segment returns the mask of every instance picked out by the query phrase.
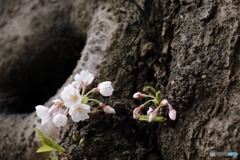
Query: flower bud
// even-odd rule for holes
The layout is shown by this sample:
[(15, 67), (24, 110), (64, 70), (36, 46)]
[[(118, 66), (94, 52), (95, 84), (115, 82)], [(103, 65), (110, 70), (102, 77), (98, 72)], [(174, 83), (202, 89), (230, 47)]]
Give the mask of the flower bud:
[(135, 108), (133, 112), (133, 119), (137, 119), (140, 118), (135, 115), (137, 114), (142, 114), (142, 109), (143, 111), (144, 106), (140, 106), (136, 108)]
[(115, 109), (110, 106), (107, 105), (107, 106), (103, 104), (101, 106), (103, 109), (105, 113), (112, 114), (116, 114)]
[(169, 103), (167, 99), (163, 99), (161, 102), (161, 105), (165, 106), (169, 104)]
[(147, 95), (140, 93), (142, 92), (136, 92), (133, 96), (133, 98), (138, 99), (143, 98)]
[(110, 81), (106, 81), (101, 83), (98, 85), (99, 92), (104, 96), (111, 96), (114, 90), (112, 86)]
[(155, 117), (157, 117), (159, 108), (157, 108), (151, 112), (149, 116), (149, 122), (152, 122)]
[(151, 115), (149, 114), (152, 113), (154, 111), (150, 106), (147, 112), (147, 115)]
[(67, 118), (66, 115), (62, 114), (59, 114), (55, 115), (53, 119), (53, 124), (54, 122), (55, 126), (60, 127), (65, 126), (67, 122)]
[(173, 108), (170, 104), (168, 104), (169, 108), (169, 113), (168, 114), (170, 119), (172, 120), (176, 120), (176, 110), (174, 109)]
[(63, 109), (61, 108), (65, 105), (63, 105), (63, 101), (59, 100), (61, 99), (57, 99), (52, 101), (54, 102), (54, 103), (48, 111), (49, 114), (54, 115), (52, 114), (56, 113), (60, 111), (60, 109)]

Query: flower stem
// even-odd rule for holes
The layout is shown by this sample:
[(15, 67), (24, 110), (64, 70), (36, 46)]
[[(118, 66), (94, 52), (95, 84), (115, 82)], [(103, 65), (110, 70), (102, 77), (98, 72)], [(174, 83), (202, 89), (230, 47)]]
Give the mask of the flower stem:
[(86, 87), (83, 87), (81, 96), (83, 97), (86, 89)]
[(90, 101), (96, 102), (97, 103), (101, 106), (103, 103), (95, 99), (87, 99)]
[(63, 114), (67, 116), (68, 115), (69, 107), (67, 107)]
[(151, 95), (146, 95), (143, 97), (146, 97), (155, 99), (155, 97)]
[(87, 93), (83, 96), (86, 97), (93, 92), (94, 92), (94, 89), (91, 90)]
[(152, 98), (151, 100), (149, 100), (140, 106), (146, 107), (144, 106), (151, 102), (155, 102), (154, 101)]

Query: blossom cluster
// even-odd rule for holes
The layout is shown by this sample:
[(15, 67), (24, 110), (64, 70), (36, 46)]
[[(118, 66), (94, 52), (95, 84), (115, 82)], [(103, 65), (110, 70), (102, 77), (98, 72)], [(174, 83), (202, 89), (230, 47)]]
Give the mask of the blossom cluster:
[(95, 99), (91, 99), (90, 100), (89, 95), (94, 92), (98, 92), (104, 96), (111, 96), (114, 90), (110, 81), (106, 81), (98, 84), (99, 85), (95, 88), (94, 88), (87, 93), (85, 95), (85, 92), (88, 86), (92, 83), (94, 79), (94, 75), (92, 74), (87, 70), (83, 70), (79, 73), (81, 74), (76, 74), (74, 77), (74, 81), (70, 84), (64, 88), (60, 95), (61, 99), (59, 99), (53, 100), (53, 105), (49, 108), (42, 105), (39, 105), (35, 107), (37, 116), (41, 118), (41, 124), (43, 125), (46, 123), (53, 117), (53, 122), (57, 127), (61, 127), (66, 125), (68, 119), (67, 116), (69, 114), (74, 122), (84, 121), (84, 120), (89, 118), (89, 113), (91, 112), (91, 108), (88, 104), (89, 101), (98, 102), (99, 106), (103, 108), (104, 112), (110, 114), (115, 114), (115, 109), (110, 106), (106, 105), (99, 101)]
[[(169, 112), (168, 110), (168, 115), (171, 120), (176, 120), (176, 111), (167, 99), (162, 99), (160, 90), (158, 92), (152, 87), (148, 86), (143, 89), (149, 93), (150, 94), (145, 94), (140, 92), (136, 92), (133, 96), (133, 98), (137, 99), (146, 98), (152, 98), (143, 104), (142, 104), (138, 107), (134, 109), (133, 114), (133, 118), (142, 121), (154, 122), (165, 121), (168, 119), (159, 115), (159, 110), (161, 107), (168, 106)], [(143, 110), (148, 103), (150, 103), (154, 104), (154, 109), (151, 107), (150, 106), (147, 112), (147, 115), (143, 115)]]

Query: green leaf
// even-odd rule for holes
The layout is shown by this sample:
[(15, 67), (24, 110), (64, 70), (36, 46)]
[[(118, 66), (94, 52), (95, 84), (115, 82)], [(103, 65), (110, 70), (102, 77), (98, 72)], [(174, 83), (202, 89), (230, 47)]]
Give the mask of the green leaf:
[[(137, 120), (144, 121), (149, 121), (149, 115), (143, 115), (137, 114), (135, 113), (136, 116), (140, 118)], [(158, 116), (159, 117), (155, 117), (152, 122), (162, 122), (167, 120), (167, 118)]]
[(44, 145), (43, 146), (39, 148), (36, 152), (36, 153), (45, 152), (51, 151), (55, 151), (56, 150), (48, 146)]
[(162, 122), (167, 120), (167, 118), (161, 117), (155, 117), (153, 120), (153, 122)]
[(143, 116), (139, 117), (139, 120), (142, 121), (149, 121), (149, 116), (147, 115), (141, 115)]
[(158, 91), (156, 94), (156, 99), (158, 103), (160, 103), (162, 99), (161, 95), (161, 91)]
[(80, 143), (79, 141), (79, 146), (83, 146), (85, 141), (85, 138), (81, 138)]
[(74, 134), (72, 137), (73, 141), (77, 141), (78, 139)]
[(156, 89), (150, 86), (146, 86), (142, 89), (145, 91), (148, 90), (146, 91), (156, 92)]
[(66, 152), (66, 150), (62, 147), (59, 145), (54, 141), (50, 138), (45, 135), (45, 134), (40, 131), (41, 130), (36, 129), (37, 132), (40, 138), (41, 143), (42, 141), (43, 146), (38, 149), (37, 152), (37, 153), (41, 152), (54, 151), (62, 152)]

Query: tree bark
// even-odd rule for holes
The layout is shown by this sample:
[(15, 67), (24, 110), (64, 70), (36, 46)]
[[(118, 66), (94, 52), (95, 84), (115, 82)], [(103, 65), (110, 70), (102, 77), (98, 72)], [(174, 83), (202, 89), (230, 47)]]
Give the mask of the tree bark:
[[(158, 0), (122, 0), (80, 1), (74, 0), (66, 2), (50, 1), (30, 1), (12, 2), (1, 0), (0, 23), (0, 78), (0, 107), (3, 113), (0, 118), (0, 159), (47, 159), (51, 153), (37, 154), (35, 152), (40, 144), (32, 139), (37, 137), (35, 127), (40, 129), (66, 148), (68, 152), (57, 155), (61, 158), (74, 159), (134, 159), (165, 160), (226, 159), (230, 157), (210, 157), (210, 152), (240, 152), (240, 132), (239, 119), (240, 109), (239, 88), (240, 34), (239, 1), (204, 1), (174, 0), (170, 1)], [(83, 122), (75, 123), (69, 119), (66, 127), (58, 129), (51, 123), (41, 126), (40, 121), (34, 112), (29, 114), (16, 114), (33, 111), (35, 106), (41, 102), (50, 107), (53, 99), (58, 98), (62, 89), (72, 81), (75, 74), (86, 68), (96, 76), (93, 87), (100, 82), (108, 80), (113, 82), (114, 93), (110, 98), (96, 97), (113, 106), (116, 111), (117, 115), (107, 115), (99, 108), (92, 112), (89, 120)], [(168, 99), (177, 111), (177, 120), (158, 123), (139, 122), (132, 118), (132, 111), (141, 103), (131, 98), (134, 93), (141, 90), (145, 86), (152, 86), (162, 91), (163, 97)], [(80, 146), (71, 138), (75, 132), (79, 138), (86, 138), (84, 146)], [(43, 94), (45, 98), (39, 99)]]

